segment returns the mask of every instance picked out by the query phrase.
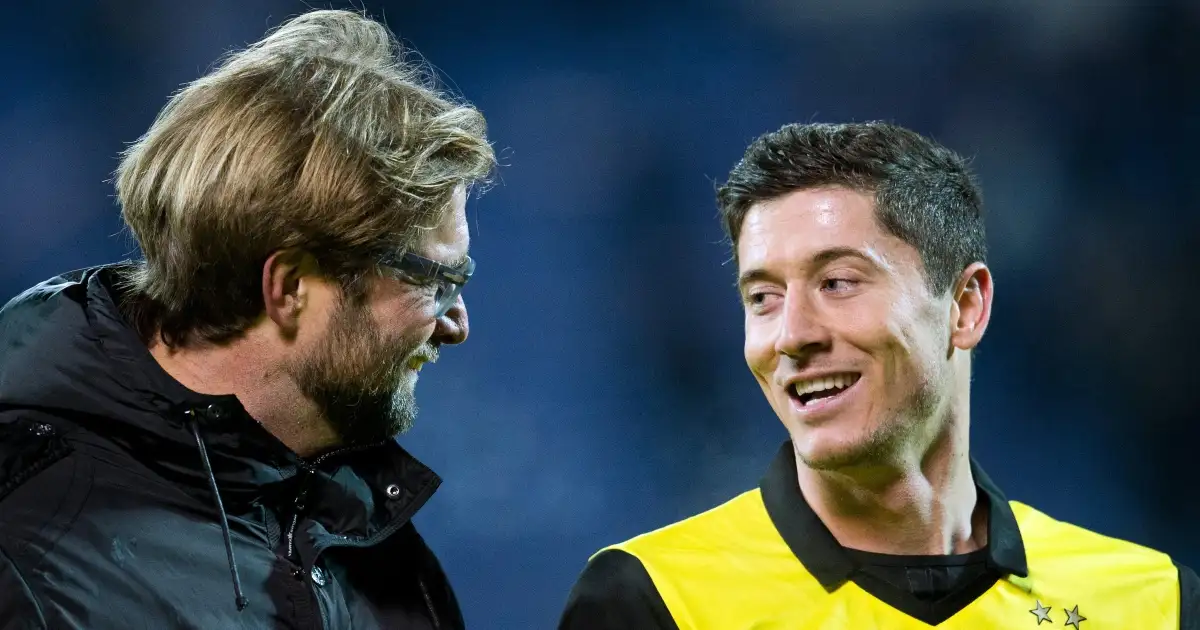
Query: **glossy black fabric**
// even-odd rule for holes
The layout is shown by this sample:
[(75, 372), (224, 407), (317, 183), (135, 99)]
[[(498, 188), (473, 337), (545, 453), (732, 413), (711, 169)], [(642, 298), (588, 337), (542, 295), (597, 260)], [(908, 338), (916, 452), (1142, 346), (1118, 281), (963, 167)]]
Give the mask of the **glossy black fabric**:
[[(191, 392), (165, 374), (120, 316), (114, 283), (122, 268), (107, 267), (66, 274), (30, 289), (0, 310), (0, 628), (153, 628), (355, 628), (461, 628), (463, 623), (455, 597), (438, 563), (409, 520), (440, 484), (441, 479), (392, 441), (304, 462), (246, 414), (234, 396), (205, 396)], [(239, 612), (215, 500), (199, 449), (206, 450), (228, 519), (230, 540), (247, 607)], [(188, 427), (193, 420), (199, 428), (200, 445)]]

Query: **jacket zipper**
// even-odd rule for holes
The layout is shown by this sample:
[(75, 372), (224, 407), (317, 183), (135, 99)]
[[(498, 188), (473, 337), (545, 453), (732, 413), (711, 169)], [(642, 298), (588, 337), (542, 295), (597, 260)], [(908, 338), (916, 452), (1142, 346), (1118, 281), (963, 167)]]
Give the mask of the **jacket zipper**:
[(305, 470), (301, 474), (306, 476), (306, 479), (304, 479), (293, 504), (293, 512), (287, 532), (287, 559), (295, 561), (295, 531), (298, 523), (299, 513), (306, 507), (305, 503), (307, 499), (307, 476), (311, 474), (311, 471)]
[[(325, 453), (311, 462), (307, 467), (303, 468), (303, 474), (314, 474), (314, 467), (331, 457), (351, 452), (373, 448), (385, 442), (380, 442), (368, 445), (359, 445), (346, 447)], [(294, 540), (295, 530), (298, 523), (299, 509), (296, 509), (293, 513), (287, 532), (287, 558), (290, 560), (295, 560), (295, 549)], [(308, 489), (304, 488), (301, 493), (306, 493)]]
[(386, 441), (382, 441), (371, 444), (359, 445), (345, 447), (328, 452), (311, 461), (310, 467), (318, 465), (328, 459), (332, 457), (354, 451), (371, 449), (386, 443)]
[(294, 513), (289, 526), (287, 534), (287, 556), (289, 560), (294, 559), (294, 534), (298, 519), (298, 514)]

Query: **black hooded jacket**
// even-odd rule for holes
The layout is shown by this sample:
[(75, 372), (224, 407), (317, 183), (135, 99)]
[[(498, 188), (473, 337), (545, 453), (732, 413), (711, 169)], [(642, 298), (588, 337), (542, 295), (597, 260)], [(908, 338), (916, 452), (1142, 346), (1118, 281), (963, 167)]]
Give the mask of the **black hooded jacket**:
[(441, 568), (409, 520), (437, 488), (441, 480), (394, 442), (339, 451), (306, 462), (248, 416), (235, 397), (198, 395), (167, 376), (120, 314), (114, 282), (120, 267), (102, 267), (59, 276), (24, 292), (0, 310), (0, 629), (309, 629), (461, 629), (460, 610)]

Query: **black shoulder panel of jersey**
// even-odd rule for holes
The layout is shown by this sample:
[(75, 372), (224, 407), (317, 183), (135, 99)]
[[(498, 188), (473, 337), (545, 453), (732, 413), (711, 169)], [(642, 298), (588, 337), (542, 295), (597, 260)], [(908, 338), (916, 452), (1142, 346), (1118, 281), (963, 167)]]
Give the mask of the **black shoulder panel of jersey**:
[(1200, 630), (1200, 579), (1192, 569), (1184, 565), (1176, 564), (1179, 576), (1180, 602), (1180, 630)]
[(559, 630), (680, 630), (641, 562), (631, 554), (618, 550), (608, 550), (594, 557), (584, 569), (572, 590), (558, 626)]

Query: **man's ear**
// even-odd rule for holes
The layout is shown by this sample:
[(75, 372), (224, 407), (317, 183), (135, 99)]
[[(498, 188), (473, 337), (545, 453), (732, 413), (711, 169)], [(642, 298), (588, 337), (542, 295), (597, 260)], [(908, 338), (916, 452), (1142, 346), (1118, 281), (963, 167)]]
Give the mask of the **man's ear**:
[(974, 349), (981, 341), (990, 319), (994, 288), (990, 271), (984, 263), (978, 261), (968, 266), (960, 275), (952, 290), (952, 295), (950, 323), (951, 343), (955, 348), (968, 351)]
[(317, 271), (315, 259), (309, 254), (300, 250), (286, 249), (273, 252), (264, 263), (262, 271), (262, 293), (266, 316), (275, 323), (286, 336), (293, 336), (296, 331), (300, 314), (308, 305), (311, 299), (309, 283), (304, 279)]

